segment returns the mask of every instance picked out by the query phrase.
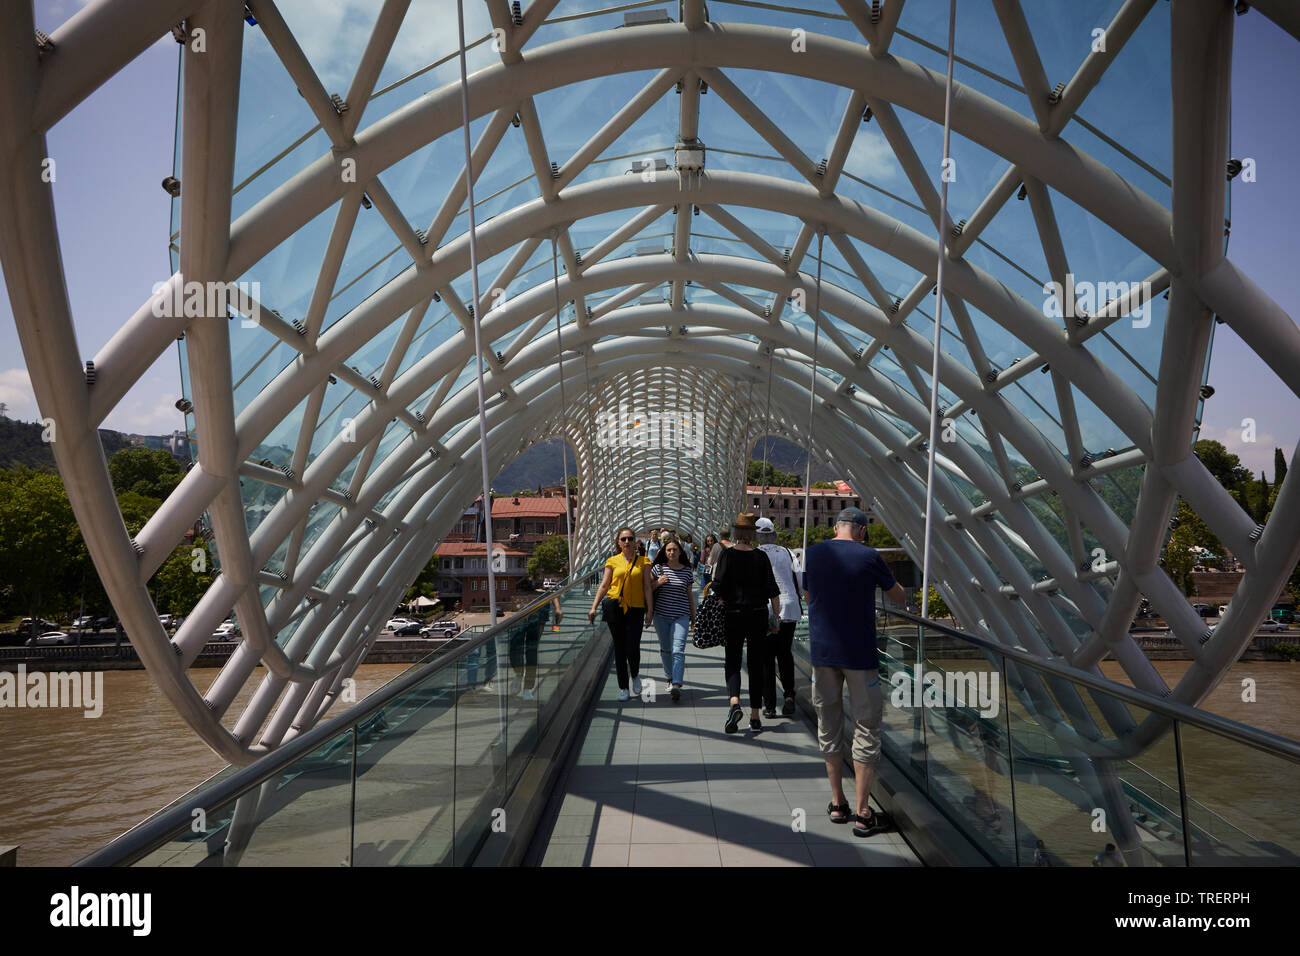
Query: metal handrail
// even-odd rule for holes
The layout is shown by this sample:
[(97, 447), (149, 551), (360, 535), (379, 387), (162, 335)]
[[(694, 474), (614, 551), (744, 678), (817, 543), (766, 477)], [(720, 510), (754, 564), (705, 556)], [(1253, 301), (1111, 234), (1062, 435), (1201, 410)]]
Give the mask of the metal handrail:
[(596, 568), (590, 565), (559, 589), (546, 592), (511, 616), (426, 664), (413, 667), (381, 687), (353, 706), (287, 742), (254, 762), (207, 787), (200, 786), (171, 807), (160, 812), (79, 861), (76, 865), (90, 867), (130, 864), (170, 839), (177, 831), (190, 825), (193, 809), (218, 806), (238, 797), (274, 778), (284, 767), (309, 754), (322, 744), (359, 723), (407, 691), (442, 670), (454, 664), (510, 627), (517, 626), (515, 618), (529, 614), (541, 606), (583, 585)]
[(1179, 702), (1166, 700), (1063, 664), (1033, 656), (1024, 649), (1000, 645), (973, 634), (962, 632), (892, 606), (882, 606), (882, 612), (964, 641), (1040, 672), (1073, 682), (1183, 723), (1233, 740), (1269, 754), (1300, 764), (1300, 742), (1228, 719)]

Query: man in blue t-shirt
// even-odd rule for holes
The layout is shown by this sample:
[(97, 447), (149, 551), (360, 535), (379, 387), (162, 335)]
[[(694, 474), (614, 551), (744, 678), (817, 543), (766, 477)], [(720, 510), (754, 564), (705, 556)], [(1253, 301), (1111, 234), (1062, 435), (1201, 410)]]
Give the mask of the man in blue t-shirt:
[[(833, 800), (827, 807), (831, 821), (839, 823), (855, 822), (854, 835), (864, 837), (887, 830), (889, 821), (869, 808), (868, 799), (880, 750), (883, 696), (879, 681), (875, 623), (875, 588), (880, 587), (893, 602), (902, 604), (906, 595), (877, 551), (864, 544), (868, 523), (865, 512), (849, 506), (840, 512), (835, 525), (835, 537), (809, 549), (805, 563), (804, 586), (809, 608), (810, 654), (813, 671), (812, 701), (817, 715), (819, 747), (825, 759)], [(844, 731), (843, 692), (846, 683), (854, 726), (852, 748), (856, 789), (856, 814), (850, 811), (842, 786)]]

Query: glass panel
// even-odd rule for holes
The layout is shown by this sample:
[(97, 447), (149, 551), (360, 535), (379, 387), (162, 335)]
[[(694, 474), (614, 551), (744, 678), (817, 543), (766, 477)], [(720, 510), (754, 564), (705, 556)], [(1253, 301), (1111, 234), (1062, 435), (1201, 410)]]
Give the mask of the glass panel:
[(199, 833), (189, 827), (133, 865), (142, 866), (348, 866), (351, 858), (350, 831), (352, 808), (353, 731), (349, 728), (316, 750), (284, 768), (272, 780), (206, 813), (201, 821), (206, 827)]
[(922, 628), (923, 653), (921, 668), (891, 686), (891, 705), (886, 712), (923, 715), (929, 799), (957, 820), (968, 837), (998, 865), (1015, 865), (1015, 844), (1011, 768), (1002, 699), (1003, 679), (1002, 659), (934, 629)]
[(456, 706), (455, 797), (455, 866), (464, 865), (474, 860), (493, 836), (494, 811), (503, 809), (506, 796), (505, 779), (507, 714), (505, 697), (508, 690), (508, 640), (503, 633), (472, 651), (457, 662), (458, 701)]
[(1296, 788), (1300, 787), (1300, 765), (1199, 728), (1180, 725), (1181, 745), (1185, 774), (1192, 865), (1197, 866), (1300, 866), (1300, 825), (1294, 813)]
[(1027, 669), (1007, 663), (1007, 722), (1014, 753), (1017, 836), (1020, 842), (1020, 865), (1081, 866), (1184, 866), (1184, 854), (1174, 738), (1170, 728), (1149, 747), (1136, 754), (1126, 745), (1105, 730), (1113, 721), (1129, 727), (1152, 717), (1151, 713), (1097, 691), (1080, 692), (1078, 686), (1059, 679), (1045, 679)]
[(456, 723), (456, 669), (446, 668), (405, 693), (359, 725), (354, 840), (354, 865), (427, 865), (450, 866), (453, 861), (453, 835)]

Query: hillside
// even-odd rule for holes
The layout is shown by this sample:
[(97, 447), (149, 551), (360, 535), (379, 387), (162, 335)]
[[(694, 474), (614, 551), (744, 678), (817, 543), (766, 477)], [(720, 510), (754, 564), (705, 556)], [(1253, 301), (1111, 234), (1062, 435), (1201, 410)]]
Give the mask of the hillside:
[[(49, 444), (41, 439), (45, 427), (39, 423), (21, 422), (6, 418), (0, 418), (0, 469), (12, 469), (22, 467), (51, 472), (56, 471), (53, 453)], [(141, 437), (102, 428), (99, 433), (106, 459), (118, 451), (132, 446), (132, 438)], [(160, 443), (164, 446), (169, 436), (143, 436), (152, 448)], [(53, 437), (58, 438), (57, 427)]]

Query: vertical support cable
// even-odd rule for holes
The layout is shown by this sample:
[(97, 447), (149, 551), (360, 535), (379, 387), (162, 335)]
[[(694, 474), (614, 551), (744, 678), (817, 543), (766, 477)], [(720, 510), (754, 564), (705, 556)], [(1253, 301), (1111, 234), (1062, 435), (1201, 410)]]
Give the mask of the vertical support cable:
[(770, 409), (771, 405), (772, 380), (774, 360), (774, 346), (768, 356), (768, 373), (767, 392), (764, 425), (765, 432), (764, 439), (763, 463), (761, 476), (762, 486), (759, 514), (763, 515), (767, 496), (768, 452), (771, 429)]
[(570, 518), (568, 473), (567, 466), (567, 404), (565, 398), (565, 391), (561, 331), (561, 311), (558, 280), (557, 230), (552, 229), (550, 237), (552, 248), (553, 270), (553, 283), (556, 323), (557, 353), (561, 407), (562, 430), (561, 449), (564, 481), (563, 496), (565, 510), (568, 559), (568, 576), (571, 582), (574, 573), (572, 528)]
[(805, 562), (808, 546), (808, 517), (810, 509), (810, 479), (814, 424), (815, 382), (818, 365), (818, 351), (820, 320), (820, 294), (823, 246), (825, 230), (824, 225), (819, 225), (817, 231), (817, 272), (813, 311), (814, 337), (809, 392), (809, 415), (806, 458), (802, 550)]
[(944, 302), (944, 271), (946, 256), (945, 224), (947, 220), (948, 166), (950, 143), (952, 91), (955, 38), (955, 20), (956, 0), (950, 0), (949, 26), (943, 138), (943, 161), (941, 165), (941, 180), (938, 231), (938, 256), (936, 293), (937, 297), (934, 325), (931, 378), (931, 391), (924, 535), (921, 616), (928, 617), (928, 601), (933, 509), (933, 496), (937, 427), (940, 342)]
[(463, 141), (468, 208), (468, 225), (473, 307), (471, 318), (473, 324), (476, 359), (476, 375), (483, 495), (486, 556), (489, 598), (490, 627), (496, 624), (496, 588), (493, 564), (492, 507), (487, 441), (484, 384), (484, 367), (481, 320), (474, 196), (474, 179), (471, 154), (463, 0), (457, 0), (461, 89)]

